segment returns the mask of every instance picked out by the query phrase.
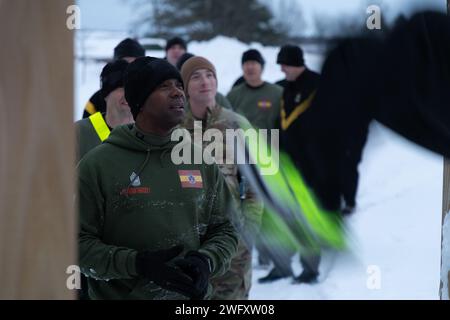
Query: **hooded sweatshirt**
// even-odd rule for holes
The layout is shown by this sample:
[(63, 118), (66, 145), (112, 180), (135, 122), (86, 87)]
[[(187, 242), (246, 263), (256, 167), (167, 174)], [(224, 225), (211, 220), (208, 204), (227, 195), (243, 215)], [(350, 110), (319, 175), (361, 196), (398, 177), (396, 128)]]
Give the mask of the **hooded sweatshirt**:
[(148, 280), (137, 275), (135, 264), (137, 251), (146, 249), (153, 250), (167, 249), (180, 244), (184, 246), (184, 251), (197, 250), (209, 257), (212, 263), (211, 277), (221, 275), (228, 269), (230, 261), (237, 249), (237, 234), (232, 224), (230, 204), (231, 195), (218, 168), (214, 165), (198, 164), (187, 164), (175, 165), (171, 160), (171, 150), (179, 142), (171, 142), (170, 136), (164, 137), (143, 134), (133, 124), (116, 127), (105, 142), (87, 154), (79, 163), (79, 212), (80, 216), (79, 249), (81, 271), (89, 277), (89, 296), (94, 299), (182, 299), (186, 297), (174, 292), (165, 290)]

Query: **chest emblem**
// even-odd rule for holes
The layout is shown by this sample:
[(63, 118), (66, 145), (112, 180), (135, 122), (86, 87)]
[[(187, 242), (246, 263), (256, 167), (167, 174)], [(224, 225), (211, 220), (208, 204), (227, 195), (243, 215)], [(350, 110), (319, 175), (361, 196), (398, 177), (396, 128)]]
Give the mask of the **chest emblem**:
[(203, 188), (203, 182), (200, 170), (178, 170), (178, 172), (182, 188)]
[(131, 172), (133, 173), (130, 176), (130, 180), (131, 184), (133, 187), (137, 187), (141, 186), (141, 182), (139, 176), (137, 176), (135, 172)]
[(272, 107), (272, 103), (271, 101), (263, 100), (262, 101), (258, 101), (258, 107), (261, 108), (270, 108)]

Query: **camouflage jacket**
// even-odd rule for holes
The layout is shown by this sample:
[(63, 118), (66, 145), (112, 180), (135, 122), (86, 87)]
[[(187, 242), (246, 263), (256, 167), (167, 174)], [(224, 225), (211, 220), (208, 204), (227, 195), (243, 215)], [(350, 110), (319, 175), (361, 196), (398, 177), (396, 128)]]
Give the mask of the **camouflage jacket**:
[[(229, 154), (231, 148), (227, 147), (226, 138), (225, 134), (227, 129), (237, 129), (251, 127), (247, 119), (231, 110), (216, 105), (215, 107), (208, 108), (206, 118), (202, 120), (196, 119), (189, 110), (181, 126), (187, 129), (191, 135), (195, 145), (194, 132), (194, 121), (202, 121), (202, 133), (210, 129), (218, 129), (223, 135), (222, 146), (224, 158), (222, 163), (218, 162), (217, 164), (224, 177), (229, 188), (240, 209), (241, 216), (238, 218), (241, 225), (237, 227), (246, 234), (241, 234), (245, 240), (251, 240), (244, 235), (251, 235), (252, 239), (259, 231), (263, 207), (263, 203), (252, 190), (251, 186), (244, 182), (244, 178), (240, 176), (238, 166), (234, 160), (232, 165), (227, 163), (226, 159), (231, 157), (235, 158), (237, 154)], [(202, 140), (203, 148), (211, 142)], [(216, 144), (221, 142), (213, 140)], [(216, 160), (218, 155), (213, 155)], [(238, 147), (236, 152), (240, 152)]]

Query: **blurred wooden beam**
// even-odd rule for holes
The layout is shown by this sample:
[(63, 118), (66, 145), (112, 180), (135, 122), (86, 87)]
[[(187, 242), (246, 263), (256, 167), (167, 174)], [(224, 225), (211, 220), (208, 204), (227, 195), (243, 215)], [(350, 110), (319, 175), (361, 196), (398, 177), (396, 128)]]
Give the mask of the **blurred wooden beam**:
[[(450, 297), (450, 270), (447, 270), (448, 262), (449, 261), (443, 260), (450, 255), (446, 250), (450, 250), (450, 244), (448, 243), (444, 247), (444, 241), (448, 242), (450, 235), (445, 234), (444, 222), (447, 214), (450, 210), (450, 159), (444, 158), (443, 186), (443, 195), (442, 216), (441, 239), (441, 265), (440, 298), (443, 299)], [(446, 285), (444, 282), (445, 276), (447, 278)], [(445, 291), (448, 294), (444, 294)]]
[(70, 299), (75, 297), (74, 292), (66, 288), (67, 267), (76, 263), (74, 195), (74, 142), (73, 121), (73, 30), (68, 30), (66, 8), (73, 3), (66, 0), (17, 0), (0, 0), (0, 105), (0, 299)]
[[(441, 240), (441, 270), (440, 293), (440, 299), (449, 299), (450, 295), (450, 268), (448, 271), (446, 267), (448, 265), (448, 261), (443, 260), (443, 257), (447, 257), (450, 256), (450, 253), (443, 251), (450, 250), (450, 244), (448, 243), (444, 247), (444, 241), (448, 241), (450, 235), (443, 233), (445, 232), (444, 223), (446, 216), (450, 209), (450, 159), (445, 158), (444, 161), (443, 184), (443, 196), (442, 217)], [(447, 0), (447, 14), (450, 14), (450, 0)], [(446, 285), (444, 283), (444, 278), (447, 278)]]

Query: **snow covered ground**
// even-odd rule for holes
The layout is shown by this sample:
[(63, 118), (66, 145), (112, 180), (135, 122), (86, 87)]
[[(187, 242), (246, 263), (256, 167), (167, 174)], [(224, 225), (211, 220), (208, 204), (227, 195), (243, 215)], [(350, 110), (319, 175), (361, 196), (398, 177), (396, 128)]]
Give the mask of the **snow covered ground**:
[[(438, 299), (440, 260), (442, 185), (443, 166), (441, 157), (415, 146), (379, 124), (373, 123), (360, 167), (360, 182), (357, 199), (358, 205), (357, 211), (347, 219), (351, 233), (349, 241), (351, 248), (347, 253), (336, 254), (328, 252), (324, 254), (319, 284), (313, 285), (292, 285), (288, 279), (262, 285), (257, 283), (257, 279), (269, 272), (255, 267), (253, 275), (253, 284), (250, 294), (250, 299)], [(217, 67), (219, 91), (226, 94), (235, 80), (241, 75), (240, 63), (241, 53), (251, 47), (261, 51), (266, 60), (264, 79), (273, 82), (284, 77), (275, 61), (278, 48), (253, 44), (248, 46), (233, 39), (218, 37), (210, 41), (189, 43), (189, 52), (207, 57)], [(80, 119), (86, 100), (99, 88), (99, 75), (103, 65), (98, 63), (84, 63), (75, 60), (76, 76), (76, 94), (74, 120)], [(102, 56), (112, 56), (113, 47), (122, 39), (122, 35), (118, 38), (106, 39), (99, 37), (86, 40), (82, 48), (77, 41), (77, 56), (90, 53)], [(305, 62), (311, 69), (321, 71), (322, 56), (306, 53)], [(297, 275), (300, 269), (297, 255), (293, 260), (293, 266)], [(160, 51), (146, 53), (161, 58), (164, 53)]]
[[(443, 158), (415, 146), (379, 124), (373, 123), (369, 137), (360, 166), (360, 183), (357, 197), (358, 207), (356, 212), (347, 219), (351, 234), (350, 245), (353, 249), (342, 254), (325, 253), (321, 269), (322, 277), (317, 285), (292, 285), (289, 280), (282, 280), (270, 285), (257, 284), (257, 278), (266, 274), (267, 270), (254, 270), (251, 299), (438, 299), (440, 260), (440, 240)], [(298, 273), (301, 269), (296, 255), (293, 259), (294, 270)]]

